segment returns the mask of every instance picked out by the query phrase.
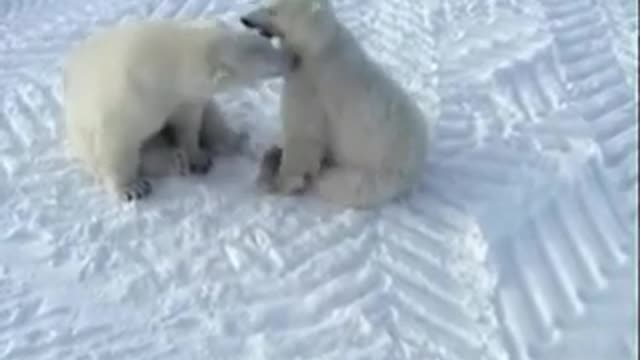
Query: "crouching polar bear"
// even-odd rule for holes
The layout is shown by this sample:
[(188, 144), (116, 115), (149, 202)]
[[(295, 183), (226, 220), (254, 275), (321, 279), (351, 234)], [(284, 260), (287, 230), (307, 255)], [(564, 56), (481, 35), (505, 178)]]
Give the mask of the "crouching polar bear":
[(246, 27), (258, 29), (263, 35), (280, 37), (284, 47), (300, 56), (301, 65), (286, 76), (281, 103), (284, 139), (283, 148), (275, 147), (265, 153), (259, 181), (278, 192), (291, 193), (307, 190), (331, 202), (350, 207), (363, 208), (381, 204), (408, 192), (420, 179), (425, 161), (428, 130), (425, 117), (400, 86), (387, 76), (377, 64), (371, 61), (353, 36), (337, 19), (329, 0), (275, 0), (268, 5), (254, 10), (240, 19)]
[[(280, 76), (294, 66), (296, 58), (276, 48), (266, 39), (250, 32), (235, 30), (219, 21), (187, 22), (158, 21), (119, 26), (93, 35), (72, 50), (65, 64), (64, 107), (71, 155), (78, 159), (116, 196), (130, 201), (144, 197), (152, 191), (147, 176), (170, 173), (170, 167), (177, 167), (179, 172), (206, 173), (211, 163), (208, 152), (201, 145), (208, 142), (216, 142), (225, 137), (227, 129), (211, 96), (215, 93), (239, 86), (247, 86), (258, 80)], [(170, 151), (162, 146), (165, 133), (174, 135), (175, 149)]]

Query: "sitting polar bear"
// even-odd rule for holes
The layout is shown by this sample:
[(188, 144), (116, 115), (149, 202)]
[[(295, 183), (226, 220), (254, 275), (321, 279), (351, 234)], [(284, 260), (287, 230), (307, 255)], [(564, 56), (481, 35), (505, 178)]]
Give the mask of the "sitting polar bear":
[[(144, 177), (171, 172), (161, 167), (179, 166), (178, 172), (184, 172), (184, 166), (196, 173), (206, 173), (210, 165), (209, 154), (202, 148), (202, 143), (219, 141), (225, 128), (216, 105), (210, 100), (214, 93), (240, 86), (247, 86), (259, 80), (280, 76), (295, 65), (295, 57), (272, 46), (268, 40), (256, 34), (234, 30), (221, 22), (189, 22), (155, 21), (124, 25), (103, 31), (88, 38), (71, 52), (65, 64), (64, 85), (64, 110), (71, 154), (82, 162), (115, 195), (129, 201), (142, 198), (151, 193), (151, 184)], [(166, 126), (170, 126), (176, 145), (174, 150), (158, 146)]]
[(243, 16), (241, 20), (246, 27), (258, 29), (263, 35), (279, 37), (284, 46), (300, 57), (300, 66), (286, 75), (281, 104), (284, 138), (283, 148), (275, 147), (265, 153), (259, 180), (275, 192), (292, 193), (307, 190), (331, 202), (350, 207), (363, 208), (374, 206), (393, 199), (409, 191), (420, 179), (425, 161), (428, 132), (426, 118), (399, 85), (386, 75), (376, 63), (372, 62), (353, 36), (337, 19), (329, 0), (276, 0)]

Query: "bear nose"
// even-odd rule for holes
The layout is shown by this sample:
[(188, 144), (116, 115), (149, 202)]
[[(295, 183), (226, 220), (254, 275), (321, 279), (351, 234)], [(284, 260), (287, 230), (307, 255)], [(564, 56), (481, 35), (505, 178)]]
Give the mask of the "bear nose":
[(251, 20), (246, 17), (241, 17), (240, 21), (241, 21), (242, 24), (248, 28), (252, 28), (252, 29), (257, 27), (257, 25), (251, 21)]
[(245, 16), (240, 18), (241, 23), (246, 27), (250, 29), (258, 29), (261, 36), (268, 38), (272, 38), (274, 35), (273, 33), (265, 28), (264, 28), (252, 20), (248, 17)]

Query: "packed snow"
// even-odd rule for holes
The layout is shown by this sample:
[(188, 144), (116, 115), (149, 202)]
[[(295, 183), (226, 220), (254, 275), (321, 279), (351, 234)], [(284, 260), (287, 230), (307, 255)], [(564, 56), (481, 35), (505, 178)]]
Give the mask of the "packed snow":
[(105, 360), (144, 359), (287, 360), (302, 359), (459, 360), (623, 360), (637, 357), (636, 229), (637, 167), (637, 2), (623, 0), (334, 0), (338, 15), (368, 50), (427, 110), (434, 134), (423, 185), (410, 196), (375, 211), (355, 211), (336, 208), (310, 198), (287, 198), (263, 194), (254, 184), (258, 158), (279, 137), (278, 102), (281, 80), (219, 96), (229, 122), (251, 133), (251, 153), (219, 159), (209, 176), (162, 180), (150, 198), (132, 205), (114, 203), (99, 185), (66, 156), (61, 111), (61, 64), (66, 50), (87, 34), (112, 24), (146, 19), (222, 17), (232, 22), (258, 3), (248, 0), (6, 0), (0, 2), (0, 359)]

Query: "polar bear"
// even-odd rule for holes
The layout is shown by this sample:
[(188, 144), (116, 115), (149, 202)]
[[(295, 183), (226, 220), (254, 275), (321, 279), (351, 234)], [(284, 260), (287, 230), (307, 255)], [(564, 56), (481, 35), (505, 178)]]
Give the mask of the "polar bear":
[(284, 46), (300, 57), (301, 65), (286, 76), (281, 108), (283, 120), (284, 143), (283, 149), (273, 148), (266, 152), (263, 159), (261, 181), (273, 175), (270, 185), (276, 191), (287, 193), (299, 192), (309, 186), (307, 190), (333, 203), (354, 208), (366, 208), (376, 206), (405, 194), (420, 180), (425, 161), (428, 135), (427, 119), (405, 91), (374, 62), (369, 57), (353, 36), (338, 20), (329, 0), (276, 0), (245, 15), (240, 19), (246, 27), (257, 29), (264, 35), (278, 37)]
[(210, 165), (209, 155), (199, 145), (201, 135), (209, 135), (222, 124), (217, 120), (203, 125), (203, 116), (211, 107), (212, 94), (241, 86), (248, 86), (259, 80), (281, 76), (295, 64), (295, 58), (288, 53), (274, 47), (269, 40), (251, 32), (235, 30), (220, 21), (194, 22), (168, 21), (151, 21), (117, 26), (92, 35), (71, 51), (65, 63), (64, 76), (64, 110), (71, 154), (82, 162), (116, 196), (129, 201), (142, 198), (151, 193), (151, 185), (141, 172), (143, 155), (154, 155), (155, 160), (167, 158), (144, 150), (155, 150), (157, 138), (168, 123), (175, 133), (176, 150), (171, 157), (188, 164), (192, 172), (205, 173)]

